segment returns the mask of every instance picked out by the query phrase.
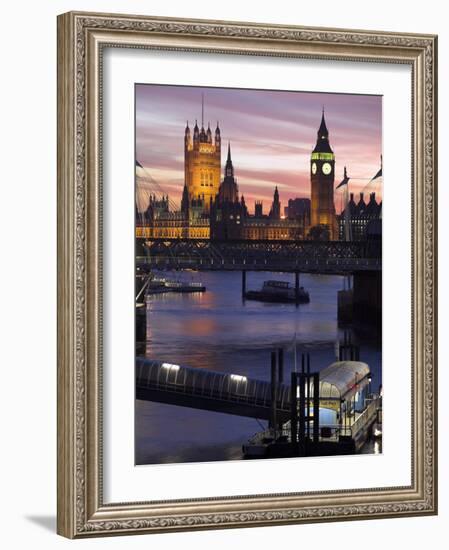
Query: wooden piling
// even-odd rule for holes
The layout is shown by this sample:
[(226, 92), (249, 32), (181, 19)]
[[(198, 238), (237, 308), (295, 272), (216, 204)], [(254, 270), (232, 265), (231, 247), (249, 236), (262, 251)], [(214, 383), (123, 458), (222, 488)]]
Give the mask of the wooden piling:
[(319, 429), (320, 425), (319, 418), (319, 408), (320, 404), (319, 385), (319, 373), (313, 373), (313, 389), (314, 387), (313, 396), (313, 409), (314, 413), (313, 426), (313, 440), (314, 444), (318, 444), (319, 440)]
[(310, 402), (310, 383), (311, 379), (310, 370), (310, 355), (311, 354), (307, 353), (306, 370), (306, 387), (307, 403), (306, 407), (307, 415), (306, 413), (307, 439), (308, 444), (310, 437), (310, 426), (311, 418), (310, 411), (311, 413)]
[(245, 299), (246, 291), (246, 270), (242, 270), (242, 297), (243, 301)]
[(306, 452), (305, 447), (305, 381), (306, 377), (303, 371), (299, 377), (299, 387), (300, 391), (299, 404), (299, 432), (298, 436), (299, 442), (299, 452), (300, 456), (305, 456)]
[(295, 455), (297, 451), (298, 435), (298, 410), (297, 397), (298, 377), (298, 373), (292, 371), (291, 376), (291, 393), (290, 397), (291, 401), (291, 416), (290, 420), (291, 424), (291, 442), (293, 446), (293, 452)]
[(277, 413), (276, 406), (277, 384), (277, 376), (276, 353), (271, 351), (271, 411), (270, 426), (274, 431), (275, 439), (277, 434)]
[[(280, 389), (280, 385), (283, 384), (284, 380), (284, 351), (282, 348), (278, 348), (277, 353), (277, 375), (278, 373), (277, 384)], [(282, 436), (282, 430), (283, 424), (281, 419), (279, 422), (278, 429), (279, 427), (279, 432)]]
[(278, 348), (278, 379), (280, 385), (284, 382), (284, 351), (282, 348)]
[(299, 303), (299, 273), (297, 270), (295, 273), (295, 298), (296, 304), (298, 307)]

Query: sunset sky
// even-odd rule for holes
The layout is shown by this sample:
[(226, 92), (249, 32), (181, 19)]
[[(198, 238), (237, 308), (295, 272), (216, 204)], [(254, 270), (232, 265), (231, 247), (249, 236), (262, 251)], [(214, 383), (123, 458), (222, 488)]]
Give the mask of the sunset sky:
[[(192, 132), (196, 118), (201, 126), (201, 96), (204, 92), (204, 118), (206, 130), (209, 120), (213, 135), (218, 119), (222, 138), (222, 168), (226, 158), (227, 142), (231, 142), (232, 158), (239, 190), (243, 195), (252, 214), (255, 200), (264, 200), (264, 211), (268, 211), (272, 200), (274, 188), (278, 186), (282, 208), (287, 204), (289, 198), (310, 197), (310, 155), (315, 145), (323, 107), (329, 134), (330, 143), (336, 157), (335, 187), (341, 181), (345, 164), (350, 178), (349, 190), (354, 193), (376, 191), (376, 196), (381, 196), (381, 178), (370, 184), (369, 180), (379, 171), (382, 148), (382, 100), (381, 96), (350, 95), (304, 92), (293, 92), (171, 86), (140, 84), (136, 86), (136, 158), (172, 200), (179, 204), (184, 183), (184, 130), (188, 119)], [(335, 191), (336, 208), (340, 211), (341, 191)], [(141, 193), (138, 203), (140, 210), (145, 207), (145, 193)]]

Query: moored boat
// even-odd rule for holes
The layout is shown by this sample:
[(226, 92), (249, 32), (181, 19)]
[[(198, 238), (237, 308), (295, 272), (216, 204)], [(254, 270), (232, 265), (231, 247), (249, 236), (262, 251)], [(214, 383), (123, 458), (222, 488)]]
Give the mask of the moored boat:
[(302, 286), (297, 289), (285, 281), (272, 280), (268, 280), (263, 283), (261, 290), (250, 290), (245, 292), (244, 295), (245, 299), (276, 303), (310, 303), (310, 295)]
[[(305, 382), (304, 393), (311, 396), (308, 400), (304, 395), (304, 416), (291, 416), (288, 421), (285, 416), (282, 422), (276, 422), (275, 417), (270, 416), (271, 427), (255, 434), (241, 447), (244, 458), (268, 458), (294, 456), (319, 456), (360, 453), (365, 445), (371, 438), (379, 444), (382, 439), (382, 398), (380, 394), (371, 393), (371, 374), (368, 365), (361, 361), (336, 361), (319, 372), (319, 395), (312, 398), (314, 391), (313, 382)], [(316, 432), (314, 430), (315, 413), (313, 400), (319, 399)], [(276, 396), (277, 412), (282, 412), (281, 404), (284, 398), (282, 393)], [(294, 410), (291, 406), (292, 393), (291, 388), (287, 388), (288, 401), (285, 407)], [(296, 444), (292, 439), (292, 426), (296, 426)]]
[(187, 293), (206, 292), (206, 287), (202, 283), (196, 282), (188, 282), (176, 281), (164, 278), (154, 277), (148, 283), (146, 291), (146, 295), (160, 294), (169, 292), (182, 293)]

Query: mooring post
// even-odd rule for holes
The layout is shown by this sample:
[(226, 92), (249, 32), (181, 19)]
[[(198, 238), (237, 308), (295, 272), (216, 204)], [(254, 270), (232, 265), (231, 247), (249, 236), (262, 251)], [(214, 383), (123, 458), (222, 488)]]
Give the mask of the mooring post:
[(299, 303), (299, 271), (296, 271), (295, 274), (295, 298), (296, 304), (298, 307)]
[(306, 456), (305, 435), (305, 386), (306, 376), (304, 372), (301, 372), (299, 376), (299, 413), (299, 434), (298, 438), (299, 440), (300, 456)]
[(341, 429), (343, 425), (343, 419), (342, 417), (343, 413), (343, 409), (342, 404), (343, 406), (343, 401), (344, 400), (340, 399), (339, 408), (339, 430), (341, 434)]
[(242, 297), (243, 301), (245, 299), (246, 291), (246, 270), (242, 270)]
[(314, 418), (313, 423), (313, 441), (316, 445), (319, 441), (319, 428), (320, 424), (319, 413), (320, 398), (319, 389), (319, 373), (313, 373), (313, 409), (314, 413), (313, 418)]
[[(142, 312), (137, 309), (135, 317), (135, 334), (136, 344), (140, 350), (141, 349), (143, 353), (145, 352), (146, 340), (147, 328), (147, 324), (146, 313), (142, 314)], [(141, 308), (145, 309), (146, 312), (146, 308)]]
[(276, 380), (277, 376), (276, 353), (271, 351), (271, 416), (270, 421), (271, 427), (274, 431), (274, 437), (276, 440), (277, 430), (277, 419), (276, 403), (277, 385)]
[[(284, 380), (284, 351), (282, 348), (278, 348), (277, 353), (278, 351), (277, 358), (277, 363), (278, 379), (277, 377), (278, 388), (280, 388), (280, 385), (283, 384)], [(279, 427), (278, 425), (280, 435), (282, 435), (282, 428), (283, 424), (281, 419), (279, 419)]]
[(348, 403), (345, 399), (344, 404), (344, 411), (345, 417), (344, 426), (344, 430), (345, 436), (347, 435), (348, 425)]
[(284, 351), (282, 348), (278, 348), (278, 380), (281, 385), (284, 381)]
[(311, 378), (310, 369), (310, 355), (311, 354), (307, 353), (306, 374), (306, 385), (307, 403), (306, 407), (307, 415), (307, 437), (306, 442), (309, 443), (310, 435), (310, 424), (311, 420), (310, 397)]
[(290, 417), (291, 424), (291, 442), (293, 446), (293, 451), (295, 455), (297, 451), (298, 435), (298, 408), (297, 397), (298, 377), (298, 373), (292, 371), (291, 376), (291, 393), (290, 397), (291, 401), (291, 419)]

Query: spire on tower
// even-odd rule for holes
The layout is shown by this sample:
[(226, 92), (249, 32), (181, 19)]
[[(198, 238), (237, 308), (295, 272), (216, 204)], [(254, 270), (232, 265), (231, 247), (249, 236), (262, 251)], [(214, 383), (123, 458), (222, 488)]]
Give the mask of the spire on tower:
[(234, 171), (231, 156), (231, 152), (230, 143), (228, 140), (228, 150), (227, 159), (225, 167), (225, 177), (233, 177), (234, 175)]
[(321, 120), (319, 128), (317, 134), (317, 140), (316, 145), (312, 153), (329, 153), (333, 154), (332, 150), (329, 143), (329, 132), (326, 124), (325, 117), (324, 107), (323, 107)]
[(191, 143), (191, 135), (188, 120), (187, 121), (185, 131), (185, 148), (187, 149), (190, 147)]
[(276, 184), (275, 188), (271, 210), (269, 214), (270, 218), (279, 220), (280, 218), (281, 205), (279, 199), (279, 194), (278, 189)]
[(224, 174), (224, 178), (220, 186), (219, 191), (219, 201), (222, 203), (234, 203), (239, 202), (238, 187), (237, 182), (234, 176), (234, 170), (231, 157), (231, 153), (230, 142), (228, 142), (228, 151), (227, 158), (225, 166)]
[(217, 125), (215, 131), (215, 144), (218, 149), (222, 148), (221, 147), (221, 138), (219, 124), (217, 120)]
[(201, 123), (201, 127), (204, 128), (204, 93), (202, 93), (202, 114)]
[(210, 122), (208, 123), (207, 134), (207, 141), (208, 143), (212, 143), (212, 134), (210, 126)]
[(199, 130), (197, 122), (197, 120), (195, 120), (195, 123), (193, 135), (193, 140), (194, 144), (199, 142), (199, 138), (200, 138), (199, 134)]
[(318, 137), (319, 139), (323, 139), (328, 138), (329, 133), (326, 125), (325, 118), (324, 106), (323, 105), (322, 112), (322, 117), (320, 126), (318, 132)]
[(186, 182), (184, 185), (182, 197), (181, 202), (181, 210), (184, 214), (188, 214), (189, 208), (189, 199), (187, 186)]
[(241, 197), (241, 201), (240, 201), (242, 210), (242, 214), (245, 218), (248, 214), (248, 211), (246, 205), (245, 199), (242, 193)]

